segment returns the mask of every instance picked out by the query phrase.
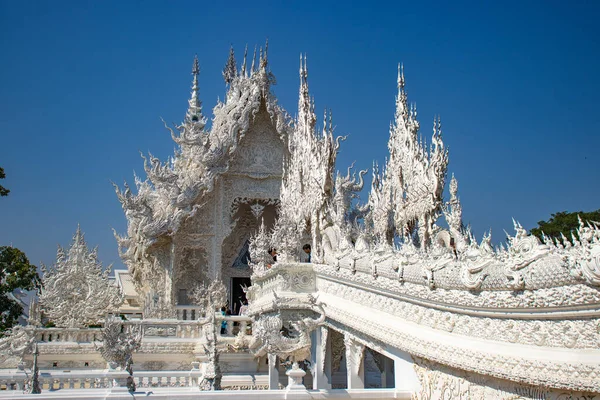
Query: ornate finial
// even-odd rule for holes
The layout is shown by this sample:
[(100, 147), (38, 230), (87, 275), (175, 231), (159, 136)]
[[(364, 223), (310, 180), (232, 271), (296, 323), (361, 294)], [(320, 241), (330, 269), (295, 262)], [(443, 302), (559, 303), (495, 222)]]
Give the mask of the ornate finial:
[(246, 43), (244, 54), (242, 67), (241, 74), (244, 77), (246, 77), (246, 68), (247, 58), (248, 46)]
[(200, 71), (198, 58), (195, 54), (192, 71), (193, 79), (191, 95), (190, 99), (188, 100), (188, 104), (189, 104), (185, 119), (185, 123), (200, 123), (204, 127), (205, 119), (202, 114), (202, 107), (201, 102), (199, 99), (199, 95), (198, 76)]
[(236, 63), (233, 46), (231, 46), (227, 62), (223, 70), (223, 77), (226, 83), (226, 84), (230, 84), (237, 75), (237, 68)]
[(195, 77), (196, 76), (198, 75), (200, 71), (198, 58), (196, 53), (194, 59), (192, 71), (192, 73)]
[(457, 197), (458, 189), (458, 183), (453, 172), (452, 177), (449, 185), (449, 189), (451, 197), (451, 201), (456, 201)]

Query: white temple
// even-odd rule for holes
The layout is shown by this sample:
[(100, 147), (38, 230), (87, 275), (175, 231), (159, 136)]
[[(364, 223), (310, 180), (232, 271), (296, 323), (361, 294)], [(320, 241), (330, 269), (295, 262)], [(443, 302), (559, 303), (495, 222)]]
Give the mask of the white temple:
[[(231, 50), (223, 75), (227, 89), (226, 99), (215, 106), (210, 129), (203, 113), (198, 82), (198, 60), (194, 59), (192, 91), (184, 123), (169, 129), (178, 149), (165, 163), (150, 155), (144, 161), (147, 180), (136, 179), (136, 189), (115, 187), (129, 225), (126, 234), (115, 234), (127, 271), (115, 271), (116, 285), (111, 285), (78, 228), (70, 251), (59, 250), (56, 266), (44, 277), (45, 286), (28, 326), (15, 328), (12, 335), (0, 340), (5, 369), (0, 371), (1, 396), (40, 398), (16, 391), (32, 391), (34, 372), (46, 398), (127, 398), (140, 395), (167, 398), (214, 396), (221, 389), (240, 398), (283, 399), (370, 398), (463, 399), (600, 399), (600, 224), (582, 222), (572, 238), (538, 240), (515, 221), (515, 234), (504, 247), (493, 248), (489, 233), (480, 242), (463, 226), (457, 179), (450, 178), (448, 202), (444, 200), (448, 158), (439, 118), (434, 119), (430, 146), (421, 137), (416, 108), (408, 102), (403, 67), (398, 70), (396, 109), (388, 143), (389, 155), (384, 166), (373, 165), (373, 180), (366, 202), (357, 201), (366, 171), (338, 173), (334, 162), (344, 138), (334, 137), (331, 113), (325, 114), (319, 130), (313, 101), (309, 94), (307, 58), (300, 56), (300, 84), (297, 116), (294, 120), (276, 103), (266, 47), (249, 59), (245, 53), (240, 69)], [(41, 327), (43, 313), (57, 326)], [(438, 224), (440, 216), (445, 218), (447, 230)], [(267, 251), (276, 248), (276, 261)], [(219, 310), (229, 306), (232, 315)]]

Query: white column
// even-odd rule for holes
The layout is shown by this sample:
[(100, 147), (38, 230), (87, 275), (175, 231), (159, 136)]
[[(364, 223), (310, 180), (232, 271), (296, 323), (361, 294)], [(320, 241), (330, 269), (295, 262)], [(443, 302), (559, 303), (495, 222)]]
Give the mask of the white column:
[(344, 338), (347, 373), (347, 389), (357, 389), (364, 388), (364, 358), (365, 346), (357, 341), (355, 338), (348, 334), (345, 334)]
[(311, 359), (313, 382), (313, 389), (331, 389), (331, 344), (328, 337), (329, 331), (327, 327), (321, 326), (312, 333), (312, 344)]
[(386, 356), (382, 355), (382, 366), (383, 370), (381, 374), (381, 388), (391, 388), (395, 387), (394, 363), (394, 361)]
[(276, 354), (268, 354), (268, 362), (269, 384), (269, 390), (275, 390), (279, 389), (279, 379), (278, 360)]
[(420, 389), (420, 383), (416, 374), (413, 361), (410, 355), (406, 353), (393, 357), (394, 367), (394, 380), (395, 384), (394, 386), (396, 390), (418, 392)]

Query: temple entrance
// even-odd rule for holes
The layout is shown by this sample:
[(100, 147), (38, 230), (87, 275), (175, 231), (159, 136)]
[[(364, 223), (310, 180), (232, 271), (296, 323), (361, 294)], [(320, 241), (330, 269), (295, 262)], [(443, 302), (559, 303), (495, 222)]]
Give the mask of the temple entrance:
[(231, 277), (230, 294), (230, 298), (231, 310), (232, 314), (237, 315), (239, 314), (239, 310), (245, 299), (246, 301), (246, 295), (244, 292), (244, 288), (250, 287), (251, 283), (250, 278), (242, 277)]
[(277, 212), (276, 208), (278, 203), (277, 199), (266, 199), (236, 198), (231, 206), (231, 218), (235, 221), (235, 225), (231, 232), (223, 242), (221, 274), (222, 280), (229, 291), (228, 296), (231, 313), (237, 314), (245, 296), (241, 286), (246, 287), (250, 286), (251, 269), (249, 265), (250, 258), (249, 249), (250, 238), (257, 233), (261, 223), (265, 224), (266, 229), (270, 230), (274, 224)]

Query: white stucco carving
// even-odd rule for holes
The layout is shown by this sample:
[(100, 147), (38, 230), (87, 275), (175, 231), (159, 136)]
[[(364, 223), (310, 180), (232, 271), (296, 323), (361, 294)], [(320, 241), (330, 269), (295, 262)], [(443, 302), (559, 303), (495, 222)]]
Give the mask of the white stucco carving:
[(42, 266), (43, 275), (42, 280), (43, 287), (39, 297), (41, 307), (49, 319), (58, 327), (81, 328), (97, 323), (108, 312), (116, 311), (124, 299), (118, 288), (113, 285), (109, 278), (112, 266), (103, 269), (97, 255), (97, 249), (89, 250), (79, 225), (68, 250), (59, 247), (55, 264), (51, 267)]

